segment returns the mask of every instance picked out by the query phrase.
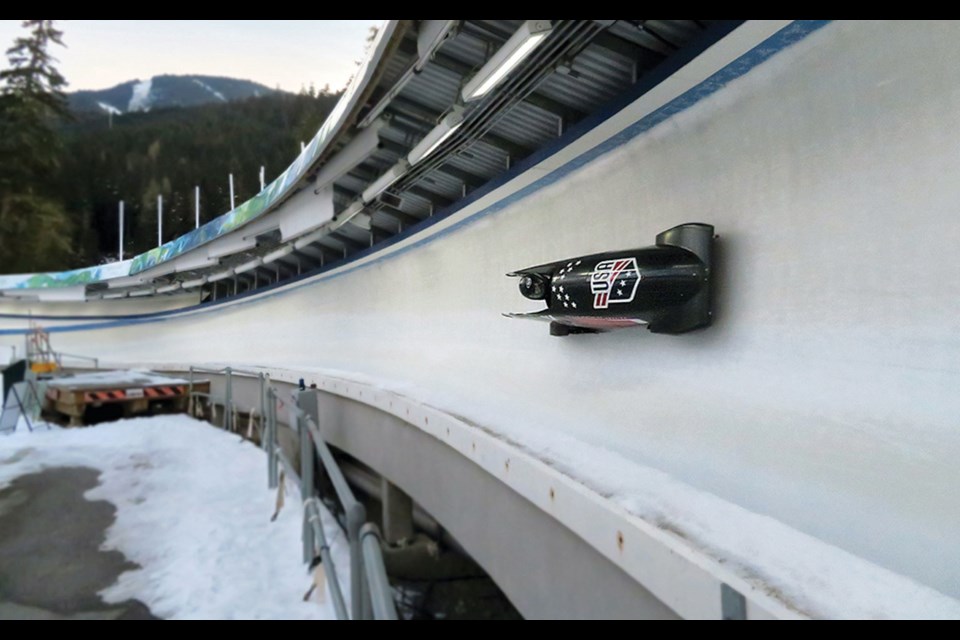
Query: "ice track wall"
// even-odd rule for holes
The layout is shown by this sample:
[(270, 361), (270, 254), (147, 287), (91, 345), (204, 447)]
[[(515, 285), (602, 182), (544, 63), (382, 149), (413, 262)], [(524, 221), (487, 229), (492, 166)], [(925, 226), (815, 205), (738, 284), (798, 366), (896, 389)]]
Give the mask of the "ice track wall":
[[(655, 90), (559, 155), (517, 179), (529, 185), (614, 135), (624, 143), (520, 198), (509, 184), (422, 234), (304, 284), (218, 308), (148, 322), (53, 334), (56, 348), (124, 363), (221, 362), (330, 373), (383, 386), (464, 417), (544, 460), (641, 516), (664, 519), (710, 548), (751, 555), (683, 493), (660, 492), (648, 469), (753, 512), (955, 598), (960, 597), (960, 467), (960, 251), (960, 71), (959, 26), (954, 23), (837, 23), (822, 27), (717, 91), (642, 133), (636, 127), (660, 95)], [(713, 328), (681, 337), (649, 335), (644, 329), (552, 339), (545, 324), (504, 319), (501, 311), (535, 309), (503, 274), (517, 268), (581, 254), (652, 244), (655, 233), (688, 220), (712, 223), (718, 230), (718, 309)], [(704, 55), (716, 59), (737, 40), (728, 38)], [(677, 75), (696, 75), (697, 63)], [(23, 341), (3, 334), (3, 345)]]

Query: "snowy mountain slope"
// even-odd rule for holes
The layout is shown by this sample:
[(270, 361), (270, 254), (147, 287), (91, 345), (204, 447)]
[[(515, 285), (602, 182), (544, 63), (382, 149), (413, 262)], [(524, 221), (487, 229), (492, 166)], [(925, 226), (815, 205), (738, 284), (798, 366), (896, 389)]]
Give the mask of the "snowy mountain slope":
[(92, 111), (125, 113), (181, 106), (191, 106), (215, 102), (228, 102), (278, 92), (263, 85), (250, 81), (222, 77), (191, 75), (182, 76), (162, 75), (150, 78), (129, 81), (104, 90), (76, 92), (68, 95), (71, 109), (75, 111)]

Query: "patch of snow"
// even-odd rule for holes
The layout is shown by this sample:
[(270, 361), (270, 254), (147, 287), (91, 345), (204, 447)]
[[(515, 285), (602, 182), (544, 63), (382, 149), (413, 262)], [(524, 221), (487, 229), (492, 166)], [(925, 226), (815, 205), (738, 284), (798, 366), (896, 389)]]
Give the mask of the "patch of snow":
[(151, 105), (150, 96), (152, 85), (152, 78), (148, 78), (147, 80), (141, 81), (133, 86), (133, 92), (128, 107), (128, 112), (141, 111), (149, 111)]
[(107, 103), (100, 101), (96, 102), (100, 108), (104, 111), (111, 114), (116, 115), (122, 115), (123, 111)]
[(205, 83), (198, 79), (194, 78), (193, 77), (192, 81), (214, 95), (218, 99), (223, 102), (227, 102), (227, 100), (223, 94), (217, 91)]
[(50, 380), (49, 386), (77, 388), (82, 387), (100, 387), (113, 385), (122, 386), (146, 386), (168, 384), (188, 384), (188, 380), (160, 374), (143, 370), (112, 370), (63, 376)]
[[(156, 616), (178, 619), (332, 619), (334, 615), (328, 590), (324, 603), (301, 600), (311, 583), (301, 557), (302, 508), (297, 487), (287, 486), (286, 503), (275, 522), (271, 522), (277, 493), (266, 488), (266, 457), (260, 449), (238, 437), (183, 415), (124, 420), (88, 428), (21, 431), (0, 440), (0, 490), (18, 477), (52, 467), (85, 466), (101, 470), (100, 485), (84, 494), (89, 500), (106, 500), (117, 507), (116, 519), (107, 532), (104, 548), (119, 551), (142, 568), (125, 572), (100, 595), (110, 604), (134, 597), (145, 603)], [(324, 512), (324, 522), (345, 597), (349, 598), (347, 542), (331, 516)]]

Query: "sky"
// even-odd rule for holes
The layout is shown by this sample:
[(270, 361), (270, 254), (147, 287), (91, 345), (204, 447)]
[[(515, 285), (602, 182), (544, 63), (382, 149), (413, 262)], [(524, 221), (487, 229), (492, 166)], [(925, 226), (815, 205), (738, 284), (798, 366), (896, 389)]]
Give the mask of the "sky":
[[(314, 83), (318, 89), (327, 84), (334, 90), (343, 88), (363, 56), (369, 29), (384, 22), (379, 20), (286, 20), (264, 21), (242, 20), (229, 21), (93, 20), (58, 20), (55, 25), (64, 32), (63, 40), (68, 48), (54, 47), (52, 53), (60, 61), (57, 67), (69, 82), (68, 91), (108, 88), (129, 80), (143, 79), (162, 74), (189, 74), (214, 75), (253, 80), (267, 86), (295, 92)], [(0, 20), (0, 46), (5, 52), (17, 37), (26, 34), (19, 20)], [(6, 66), (6, 59), (0, 59), (0, 67)]]

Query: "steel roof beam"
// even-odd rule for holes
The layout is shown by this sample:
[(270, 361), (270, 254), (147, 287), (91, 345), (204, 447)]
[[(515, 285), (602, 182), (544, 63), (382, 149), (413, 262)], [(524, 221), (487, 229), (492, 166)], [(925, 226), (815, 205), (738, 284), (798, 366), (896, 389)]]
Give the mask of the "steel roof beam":
[(586, 116), (586, 112), (580, 110), (562, 103), (552, 98), (533, 92), (526, 96), (522, 101), (544, 110), (562, 119), (567, 124), (578, 122)]
[(652, 55), (656, 56), (658, 62), (667, 56), (659, 48), (646, 47), (640, 44), (631, 42), (607, 31), (603, 31), (594, 36), (593, 43), (606, 50), (617, 54), (631, 61), (639, 61), (648, 58)]
[(348, 249), (357, 250), (368, 248), (368, 245), (353, 239), (340, 231), (334, 231), (326, 236), (337, 241), (344, 245), (346, 245)]
[(492, 25), (483, 23), (479, 21), (474, 21), (466, 20), (462, 26), (462, 31), (486, 42), (496, 45), (501, 45), (513, 35), (512, 32), (507, 32)]
[[(417, 119), (433, 127), (442, 114), (438, 113), (427, 106), (405, 97), (398, 97), (393, 102), (403, 114)], [(519, 159), (530, 155), (534, 150), (489, 132), (483, 135), (480, 139), (505, 152), (514, 158)], [(392, 123), (391, 126), (398, 126), (398, 123)]]
[(466, 171), (457, 167), (451, 166), (448, 162), (434, 169), (439, 172), (458, 179), (472, 189), (478, 188), (487, 182), (486, 179)]
[[(440, 172), (455, 178), (465, 183), (471, 188), (476, 188), (485, 184), (488, 180), (485, 178), (445, 163), (435, 169)], [(409, 151), (406, 148), (399, 144), (389, 141), (383, 141), (383, 148), (402, 157)], [(355, 173), (359, 178), (366, 179), (362, 175)]]
[(431, 204), (434, 210), (443, 208), (449, 206), (453, 201), (435, 193), (418, 186), (413, 186), (409, 187), (400, 187), (398, 191), (410, 193), (426, 200)]
[(408, 226), (421, 222), (421, 219), (415, 216), (385, 204), (381, 203), (378, 210), (388, 216)]
[[(523, 101), (549, 112), (563, 119), (567, 122), (576, 122), (585, 117), (586, 113), (574, 107), (562, 103), (535, 91), (525, 97)], [(450, 55), (438, 53), (433, 58), (434, 63), (465, 78), (475, 71), (474, 67)]]

